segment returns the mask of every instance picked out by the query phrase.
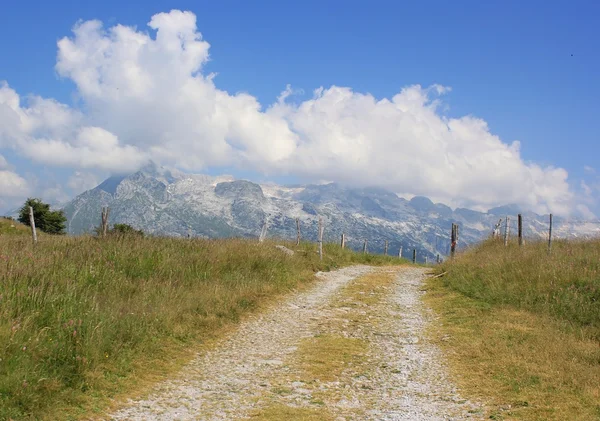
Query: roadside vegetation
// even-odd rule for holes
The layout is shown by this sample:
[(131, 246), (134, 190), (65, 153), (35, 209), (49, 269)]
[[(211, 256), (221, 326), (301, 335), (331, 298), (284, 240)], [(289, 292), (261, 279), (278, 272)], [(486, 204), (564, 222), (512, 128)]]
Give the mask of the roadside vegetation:
[(442, 318), (431, 333), (445, 351), (456, 379), (467, 396), (475, 396), (490, 404), (488, 416), (492, 419), (549, 420), (600, 420), (600, 240), (590, 241), (555, 241), (550, 255), (546, 243), (536, 242), (520, 247), (514, 243), (505, 248), (501, 242), (489, 241), (456, 257), (455, 261), (445, 263), (439, 270), (447, 275), (429, 281), (426, 299)]
[(181, 239), (144, 237), (136, 233), (123, 232), (103, 238), (91, 237), (41, 236), (36, 246), (32, 244), (28, 229), (11, 220), (1, 220), (0, 226), (0, 419), (78, 419), (104, 410), (113, 398), (120, 398), (145, 391), (152, 384), (188, 361), (200, 347), (208, 345), (247, 313), (269, 304), (286, 292), (309, 285), (315, 272), (357, 263), (377, 264), (398, 263), (397, 258), (354, 253), (331, 243), (324, 246), (324, 259), (320, 262), (314, 243), (284, 244), (297, 252), (291, 257), (274, 247), (276, 243), (234, 239), (224, 240)]

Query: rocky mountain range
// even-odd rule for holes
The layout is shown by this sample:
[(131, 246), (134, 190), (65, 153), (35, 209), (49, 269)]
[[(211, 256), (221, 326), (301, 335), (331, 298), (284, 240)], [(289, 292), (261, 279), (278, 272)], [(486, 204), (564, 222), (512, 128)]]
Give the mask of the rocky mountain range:
[[(79, 195), (63, 207), (68, 220), (68, 234), (79, 234), (90, 232), (100, 224), (101, 207), (110, 206), (110, 223), (126, 223), (149, 234), (186, 237), (258, 237), (264, 223), (268, 225), (267, 237), (296, 239), (296, 217), (300, 220), (302, 238), (316, 241), (319, 217), (324, 218), (324, 241), (339, 241), (341, 233), (345, 233), (348, 247), (361, 250), (366, 238), (369, 252), (382, 252), (387, 240), (390, 254), (397, 254), (402, 246), (404, 256), (408, 257), (416, 248), (419, 260), (435, 259), (437, 254), (445, 255), (449, 252), (451, 224), (456, 222), (460, 226), (459, 249), (488, 237), (500, 218), (511, 217), (511, 232), (516, 234), (516, 215), (520, 210), (513, 205), (491, 209), (485, 213), (463, 208), (454, 209), (421, 196), (407, 200), (381, 188), (353, 188), (335, 184), (297, 186), (263, 185), (227, 176), (218, 177), (188, 174), (150, 164), (134, 174), (122, 177), (111, 177), (96, 187)], [(600, 222), (572, 220), (555, 217), (553, 233), (558, 237), (588, 237), (600, 234)], [(548, 216), (523, 211), (525, 237), (547, 238)]]

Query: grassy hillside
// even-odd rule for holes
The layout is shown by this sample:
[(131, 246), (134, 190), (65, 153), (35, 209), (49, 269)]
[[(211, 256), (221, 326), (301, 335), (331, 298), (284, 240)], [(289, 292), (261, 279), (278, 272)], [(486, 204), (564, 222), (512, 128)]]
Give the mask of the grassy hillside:
[(28, 236), (4, 236), (0, 237), (0, 407), (0, 419), (70, 419), (104, 408), (108, 399), (138, 389), (191, 356), (195, 345), (206, 341), (236, 322), (243, 314), (269, 302), (279, 295), (310, 282), (315, 272), (353, 263), (384, 264), (398, 259), (356, 254), (333, 245), (325, 245), (325, 260), (319, 261), (314, 244), (287, 245), (301, 251), (290, 257), (275, 248), (274, 243), (236, 240), (184, 240), (163, 238), (113, 237), (104, 239), (89, 237), (72, 238), (45, 236), (34, 248)]
[(490, 241), (456, 257), (454, 262), (446, 262), (440, 270), (448, 272), (446, 276), (430, 281), (427, 299), (441, 316), (442, 324), (434, 333), (441, 347), (446, 350), (455, 376), (468, 395), (477, 396), (490, 404), (489, 415), (492, 419), (557, 420), (600, 420), (600, 241), (586, 241), (576, 242), (556, 241), (549, 256), (546, 243), (531, 243), (521, 248), (515, 243), (505, 248), (501, 242)]
[(5, 236), (16, 236), (31, 235), (30, 227), (26, 226), (15, 220), (8, 218), (4, 217), (0, 217), (0, 237)]

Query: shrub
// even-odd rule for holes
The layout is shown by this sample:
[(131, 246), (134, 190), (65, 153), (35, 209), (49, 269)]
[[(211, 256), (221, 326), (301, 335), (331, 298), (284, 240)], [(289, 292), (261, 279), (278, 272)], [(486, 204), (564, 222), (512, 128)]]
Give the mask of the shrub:
[(42, 202), (40, 199), (32, 198), (28, 198), (19, 212), (18, 221), (30, 227), (29, 207), (33, 208), (34, 220), (37, 229), (49, 234), (65, 234), (66, 224), (67, 220), (62, 210), (50, 210), (50, 205)]

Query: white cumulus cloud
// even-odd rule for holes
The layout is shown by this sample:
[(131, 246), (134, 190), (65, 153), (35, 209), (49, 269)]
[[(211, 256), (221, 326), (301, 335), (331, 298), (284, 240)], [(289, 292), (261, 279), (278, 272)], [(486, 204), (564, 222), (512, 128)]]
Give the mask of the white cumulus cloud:
[(430, 87), (408, 86), (389, 98), (377, 98), (346, 87), (333, 86), (317, 88), (311, 99), (294, 103), (298, 91), (287, 85), (271, 105), (263, 106), (254, 96), (243, 92), (232, 94), (216, 87), (214, 75), (203, 72), (203, 66), (209, 59), (209, 45), (198, 30), (194, 13), (174, 10), (153, 16), (148, 24), (150, 32), (119, 24), (105, 29), (100, 21), (79, 22), (73, 29), (72, 35), (59, 40), (56, 68), (59, 75), (75, 82), (82, 107), (76, 109), (49, 99), (33, 97), (24, 100), (5, 83), (0, 86), (0, 147), (11, 148), (35, 161), (72, 168), (122, 172), (132, 170), (150, 160), (188, 170), (201, 171), (211, 167), (235, 167), (274, 176), (294, 174), (308, 181), (324, 179), (356, 185), (378, 185), (403, 193), (426, 195), (450, 204), (484, 208), (507, 203), (517, 203), (539, 212), (567, 213), (575, 209), (565, 169), (538, 165), (521, 159), (519, 142), (508, 143), (492, 133), (484, 120), (471, 116), (448, 118), (440, 111), (441, 97), (451, 89), (437, 84)]
[(73, 175), (68, 179), (67, 185), (71, 190), (73, 194), (78, 194), (92, 188), (96, 187), (99, 183), (96, 175), (87, 172), (75, 171)]
[(13, 204), (15, 200), (22, 198), (28, 195), (30, 191), (30, 187), (26, 180), (12, 170), (13, 168), (4, 157), (5, 156), (0, 155), (0, 205)]

